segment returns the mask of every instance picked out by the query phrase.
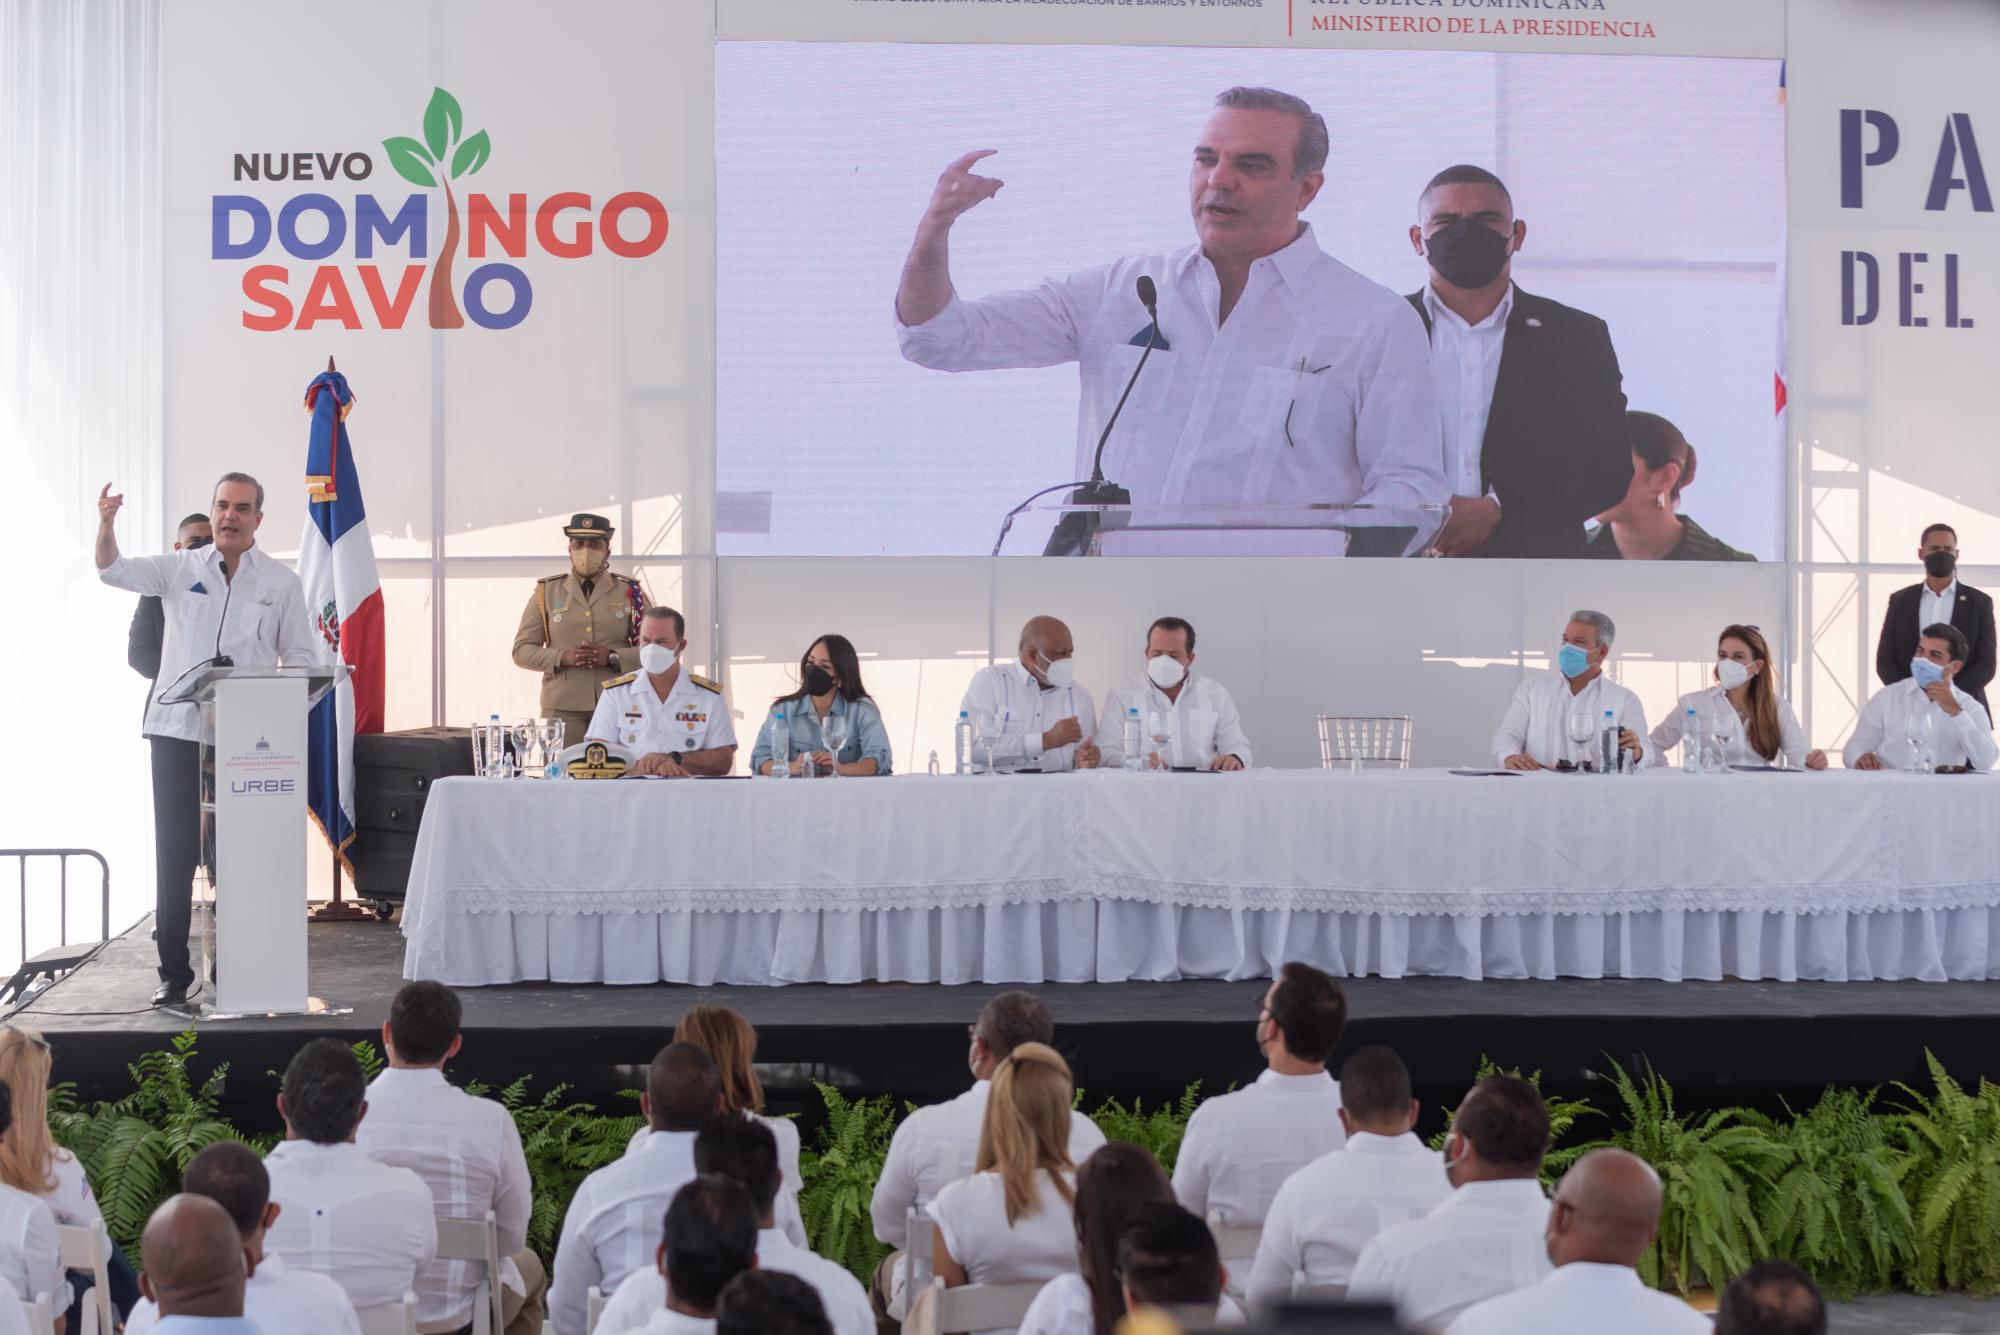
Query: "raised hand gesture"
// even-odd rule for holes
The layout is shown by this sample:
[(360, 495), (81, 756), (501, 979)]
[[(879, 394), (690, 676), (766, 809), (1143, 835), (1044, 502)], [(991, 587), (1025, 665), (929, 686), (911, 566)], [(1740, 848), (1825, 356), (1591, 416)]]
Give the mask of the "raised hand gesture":
[(948, 165), (940, 175), (927, 211), (927, 221), (948, 225), (961, 215), (996, 194), (1004, 183), (1001, 179), (975, 174), (970, 167), (981, 159), (994, 155), (997, 150), (977, 150), (965, 154)]

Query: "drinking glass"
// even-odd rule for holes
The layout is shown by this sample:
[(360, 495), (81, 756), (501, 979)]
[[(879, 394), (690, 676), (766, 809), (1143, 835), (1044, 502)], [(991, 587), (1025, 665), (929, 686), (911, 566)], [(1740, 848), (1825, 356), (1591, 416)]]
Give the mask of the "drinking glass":
[(522, 720), (509, 725), (508, 732), (514, 745), (514, 774), (526, 777), (532, 772), (532, 752), (538, 736), (538, 728), (534, 720)]
[(1174, 725), (1174, 713), (1168, 710), (1152, 710), (1147, 713), (1147, 731), (1160, 758), (1160, 769), (1169, 771), (1172, 767), (1173, 754), (1172, 745)]
[(975, 748), (983, 747), (986, 755), (985, 773), (989, 775), (995, 773), (994, 760), (994, 746), (1002, 734), (1002, 721), (999, 715), (988, 711), (974, 715)]
[(828, 753), (831, 759), (830, 773), (834, 776), (839, 776), (840, 753), (848, 738), (850, 721), (847, 715), (830, 711), (819, 722), (823, 749)]
[(538, 740), (541, 747), (545, 776), (552, 778), (559, 777), (559, 767), (560, 757), (565, 745), (566, 722), (558, 718), (542, 718), (537, 721)]
[(1923, 772), (1922, 760), (1933, 732), (1933, 722), (1930, 707), (1926, 704), (1909, 711), (1905, 719), (1904, 734), (1910, 748), (1910, 757), (1908, 772), (1914, 774)]
[(1591, 745), (1597, 734), (1597, 717), (1588, 710), (1573, 710), (1566, 716), (1566, 734), (1569, 741), (1587, 759), (1592, 757)]
[(1727, 772), (1730, 761), (1732, 743), (1740, 720), (1733, 707), (1726, 705), (1716, 711), (1709, 720), (1709, 731), (1714, 743), (1715, 767), (1718, 772)]

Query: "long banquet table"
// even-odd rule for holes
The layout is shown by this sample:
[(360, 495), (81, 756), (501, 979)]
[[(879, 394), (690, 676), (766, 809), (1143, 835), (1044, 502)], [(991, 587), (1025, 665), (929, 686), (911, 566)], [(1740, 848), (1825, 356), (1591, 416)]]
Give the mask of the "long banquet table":
[(538, 980), (621, 983), (1008, 982), (1261, 977), (1293, 958), (1342, 974), (1693, 979), (1985, 979), (2000, 976), (2000, 778), (1821, 772), (1473, 777), (1428, 770), (1363, 772), (1257, 770), (1228, 775), (1103, 772), (1012, 776), (558, 782), (448, 778), (430, 792), (403, 912), (406, 975), (471, 986)]

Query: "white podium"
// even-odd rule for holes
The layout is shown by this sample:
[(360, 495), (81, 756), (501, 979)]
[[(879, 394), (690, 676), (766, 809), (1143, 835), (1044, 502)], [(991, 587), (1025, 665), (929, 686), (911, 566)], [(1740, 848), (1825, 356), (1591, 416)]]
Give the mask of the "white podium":
[(202, 706), (204, 744), (213, 767), (216, 869), (214, 1001), (203, 1017), (214, 1019), (312, 1011), (308, 991), (306, 866), (301, 817), (307, 794), (308, 711), (333, 687), (344, 667), (321, 665), (304, 667), (209, 667), (191, 677), (183, 693)]

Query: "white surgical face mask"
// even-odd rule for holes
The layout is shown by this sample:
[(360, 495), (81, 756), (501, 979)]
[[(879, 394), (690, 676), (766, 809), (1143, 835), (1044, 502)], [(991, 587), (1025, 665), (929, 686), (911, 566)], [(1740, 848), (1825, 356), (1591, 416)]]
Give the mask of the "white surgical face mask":
[(678, 656), (677, 652), (660, 643), (647, 643), (640, 648), (639, 657), (642, 668), (650, 674), (664, 674), (672, 667)]
[(1719, 683), (1727, 690), (1733, 690), (1747, 682), (1751, 675), (1747, 666), (1740, 662), (1732, 659), (1718, 660), (1716, 672)]
[(1173, 688), (1183, 680), (1187, 670), (1180, 662), (1164, 653), (1148, 660), (1147, 675), (1154, 684), (1164, 690)]
[(1060, 689), (1073, 685), (1075, 678), (1075, 667), (1073, 660), (1065, 658), (1060, 660), (1045, 660), (1044, 676), (1049, 686)]

